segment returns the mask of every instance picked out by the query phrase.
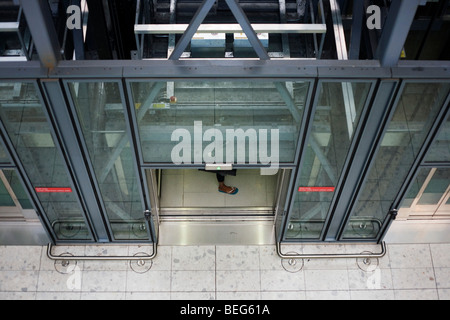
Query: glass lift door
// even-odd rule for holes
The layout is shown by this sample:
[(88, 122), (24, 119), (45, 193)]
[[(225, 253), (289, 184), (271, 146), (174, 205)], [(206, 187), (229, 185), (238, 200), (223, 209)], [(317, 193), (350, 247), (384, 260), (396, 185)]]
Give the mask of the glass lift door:
[(285, 236), (287, 241), (321, 241), (324, 237), (329, 222), (333, 213), (333, 204), (338, 201), (338, 191), (352, 153), (364, 113), (367, 111), (368, 100), (371, 95), (372, 82), (320, 82), (319, 91), (316, 98), (314, 113), (307, 139), (307, 144), (304, 151), (295, 187), (293, 191), (294, 195)]
[(13, 82), (8, 84), (16, 88), (13, 95), (7, 91), (0, 96), (0, 110), (2, 129), (5, 141), (13, 152), (17, 162), (22, 166), (28, 180), (29, 187), (32, 191), (37, 206), (55, 241), (66, 241), (75, 242), (84, 241), (88, 242), (93, 240), (94, 236), (90, 227), (90, 223), (86, 215), (76, 187), (67, 167), (58, 140), (49, 120), (48, 114), (36, 83), (30, 82)]
[(66, 83), (67, 89), (72, 99), (72, 112), (74, 116), (78, 133), (82, 138), (82, 146), (86, 153), (90, 171), (94, 178), (94, 184), (99, 196), (99, 201), (112, 242), (120, 241), (133, 242), (153, 242), (154, 239), (148, 225), (147, 214), (151, 209), (144, 195), (132, 141), (128, 115), (122, 88), (118, 81), (70, 81)]
[[(403, 189), (407, 188), (408, 178), (418, 161), (420, 154), (437, 118), (446, 107), (445, 102), (448, 96), (450, 87), (449, 83), (445, 83), (410, 81), (405, 81), (393, 106), (391, 119), (386, 128), (380, 144), (369, 171), (361, 189), (358, 201), (355, 201), (350, 217), (342, 234), (342, 238), (355, 240), (372, 239), (377, 239), (391, 218), (391, 212), (401, 211), (401, 206)], [(448, 185), (449, 176), (447, 171), (443, 171), (444, 185), (439, 182), (439, 188), (444, 188), (439, 196), (440, 200)], [(361, 223), (361, 219), (367, 219), (368, 223)], [(381, 221), (382, 227), (377, 223), (373, 221)], [(420, 188), (422, 184), (415, 184)]]
[[(268, 235), (272, 235), (275, 215), (282, 217), (286, 198), (280, 197), (281, 191), (288, 192), (283, 184), (290, 183), (298, 156), (298, 146), (312, 92), (312, 82), (299, 80), (293, 81), (277, 80), (222, 80), (212, 79), (204, 80), (196, 79), (168, 81), (142, 80), (129, 81), (127, 85), (138, 147), (140, 164), (147, 178), (147, 192), (158, 197), (151, 205), (157, 208), (161, 221), (191, 221), (195, 218), (212, 221), (219, 219), (235, 223), (241, 221), (264, 221), (270, 228)], [(225, 181), (226, 185), (239, 188), (239, 193), (232, 197), (219, 192), (216, 175), (205, 171), (205, 164), (217, 164), (232, 163), (237, 170), (236, 176), (226, 176)], [(271, 159), (282, 168), (269, 176), (266, 170)], [(277, 149), (273, 148), (275, 140)]]

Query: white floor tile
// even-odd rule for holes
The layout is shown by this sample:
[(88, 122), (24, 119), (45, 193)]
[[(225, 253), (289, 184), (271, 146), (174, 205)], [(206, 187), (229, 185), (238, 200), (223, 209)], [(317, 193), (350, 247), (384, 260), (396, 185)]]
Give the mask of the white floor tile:
[(232, 291), (230, 292), (239, 291), (261, 291), (260, 275), (260, 271), (242, 271), (238, 272), (234, 271), (217, 271), (216, 274), (217, 291)]
[(249, 270), (260, 270), (260, 257), (259, 252), (260, 248), (257, 246), (220, 246), (216, 248), (216, 270), (240, 270), (244, 271)]
[(347, 270), (305, 270), (305, 282), (306, 290), (335, 290), (349, 290), (349, 283), (348, 274)]
[[(150, 270), (144, 273), (135, 273), (128, 263), (106, 262), (78, 262), (66, 275), (55, 270), (55, 263), (46, 257), (46, 247), (0, 247), (0, 300), (78, 300), (82, 299), (133, 300), (293, 300), (315, 299), (338, 300), (428, 300), (450, 300), (450, 244), (439, 244), (403, 245), (388, 245), (389, 255), (382, 259), (374, 271), (366, 272), (360, 270), (355, 260), (322, 260), (306, 261), (302, 270), (297, 273), (290, 273), (284, 270), (273, 246), (161, 246)], [(57, 247), (54, 252), (58, 254), (68, 251), (75, 254), (107, 254), (116, 254), (144, 252), (151, 253), (151, 246), (119, 246), (106, 248), (78, 246), (69, 248)], [(343, 247), (333, 246), (339, 252)]]
[(182, 292), (215, 292), (215, 271), (173, 271), (171, 275), (171, 291)]

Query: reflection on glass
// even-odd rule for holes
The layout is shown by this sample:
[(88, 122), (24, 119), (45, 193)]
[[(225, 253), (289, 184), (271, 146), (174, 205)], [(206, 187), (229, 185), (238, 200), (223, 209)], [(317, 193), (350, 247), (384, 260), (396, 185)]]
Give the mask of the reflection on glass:
[(417, 204), (420, 205), (438, 205), (446, 192), (450, 183), (450, 169), (438, 169), (435, 173), (425, 189)]
[(425, 159), (426, 162), (450, 162), (450, 116), (447, 121), (429, 150)]
[(2, 169), (0, 175), (3, 174), (2, 179), (5, 179), (5, 183), (10, 187), (14, 197), (19, 202), (21, 209), (33, 209), (33, 206), (18, 176), (16, 171), (12, 169)]
[[(172, 133), (179, 128), (190, 132), (192, 139), (192, 149), (194, 150), (194, 139), (202, 141), (202, 137), (194, 136), (194, 123), (201, 123), (203, 133), (212, 128), (219, 130), (225, 139), (227, 130), (255, 130), (258, 135), (255, 145), (259, 146), (259, 141), (264, 140), (261, 135), (262, 130), (268, 130), (267, 140), (272, 140), (271, 129), (279, 130), (279, 163), (293, 162), (296, 154), (298, 137), (309, 89), (309, 82), (213, 81), (209, 81), (145, 82), (136, 82), (131, 84), (132, 95), (137, 117), (144, 161), (148, 163), (172, 163), (171, 152), (178, 142), (172, 142)], [(245, 164), (250, 163), (249, 154), (249, 144), (247, 142)], [(228, 142), (223, 144), (225, 156)], [(268, 152), (270, 155), (271, 145), (268, 145)], [(194, 163), (194, 152), (192, 152), (192, 163)], [(209, 144), (204, 141), (203, 149)], [(238, 162), (236, 153), (234, 163)], [(258, 158), (258, 164), (263, 162)], [(257, 152), (262, 152), (260, 147)]]
[(389, 213), (391, 206), (406, 178), (436, 118), (449, 91), (449, 84), (429, 83), (407, 83), (405, 87), (393, 117), (387, 129), (374, 163), (364, 187), (359, 200), (356, 204), (351, 219), (344, 232), (344, 238), (354, 238), (359, 239), (368, 238), (372, 239), (377, 237), (381, 225)]
[(127, 131), (124, 109), (118, 83), (112, 82), (77, 82), (69, 84), (70, 90), (94, 171), (115, 240), (148, 240), (148, 234), (146, 229), (136, 173), (134, 169), (134, 161)]
[(348, 83), (330, 82), (322, 84), (313, 124), (296, 187), (296, 194), (293, 205), (292, 214), (287, 233), (287, 237), (291, 239), (319, 239), (328, 214), (333, 196), (340, 177), (357, 127), (371, 86), (371, 83)]
[(450, 169), (446, 168), (421, 168), (418, 175), (401, 205), (400, 213), (404, 216), (410, 218), (431, 218), (440, 215), (450, 215), (450, 209), (448, 205), (450, 189)]
[[(77, 196), (73, 189), (72, 183), (68, 175), (67, 170), (60, 153), (56, 146), (51, 133), (51, 129), (48, 123), (34, 85), (29, 83), (14, 83), (10, 85), (16, 89), (17, 96), (13, 97), (6, 95), (0, 96), (0, 116), (15, 149), (33, 186), (36, 190), (43, 209), (56, 235), (59, 240), (91, 240), (92, 238), (85, 222), (84, 215)], [(64, 189), (66, 192), (56, 192)]]

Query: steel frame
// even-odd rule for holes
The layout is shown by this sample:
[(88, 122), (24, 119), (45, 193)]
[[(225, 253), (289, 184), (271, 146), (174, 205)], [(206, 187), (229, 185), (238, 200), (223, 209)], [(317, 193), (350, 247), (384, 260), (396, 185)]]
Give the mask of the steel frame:
[[(130, 108), (131, 102), (129, 83), (133, 81), (171, 81), (193, 79), (197, 80), (201, 79), (283, 81), (296, 81), (312, 80), (302, 126), (302, 134), (298, 144), (306, 144), (304, 131), (311, 125), (314, 114), (313, 107), (319, 81), (349, 81), (354, 80), (373, 81), (378, 79), (380, 85), (395, 91), (392, 87), (400, 78), (409, 81), (450, 81), (450, 62), (401, 62), (396, 66), (391, 68), (381, 67), (377, 61), (335, 61), (329, 60), (313, 61), (295, 60), (281, 61), (277, 60), (263, 61), (254, 59), (225, 61), (219, 60), (147, 61), (79, 61), (61, 62), (53, 69), (46, 69), (39, 62), (11, 63), (0, 63), (0, 72), (3, 81), (17, 82), (23, 81), (32, 82), (40, 78), (40, 88), (47, 87), (49, 83), (55, 83), (55, 90), (63, 90), (69, 81), (116, 81), (122, 89), (123, 102), (127, 107), (127, 115), (130, 119), (131, 136), (136, 140), (136, 121), (135, 116)], [(382, 96), (375, 95), (371, 104), (371, 113), (378, 109), (379, 116), (386, 117), (386, 113), (373, 106), (386, 104), (393, 97), (387, 92)], [(161, 167), (162, 164), (143, 164), (138, 143), (133, 142), (137, 150), (138, 176), (142, 176), (146, 168)], [(379, 142), (380, 128), (373, 125), (370, 132), (362, 134), (376, 140), (371, 142), (372, 158), (376, 152), (375, 141)], [(296, 157), (296, 163), (286, 166), (293, 169), (290, 187), (295, 183), (298, 172), (297, 165), (301, 159)], [(288, 200), (282, 219), (282, 226), (280, 230), (284, 230), (288, 220), (289, 202)], [(362, 171), (345, 178), (354, 181), (362, 181), (364, 176)], [(21, 176), (26, 175), (24, 168), (20, 166), (20, 160), (17, 155), (13, 159)], [(24, 179), (28, 191), (36, 203), (36, 196), (30, 190), (30, 180)], [(145, 190), (143, 197), (149, 209), (148, 196)], [(444, 121), (435, 124), (434, 135)], [(365, 160), (356, 165), (367, 169)], [(45, 217), (41, 217), (43, 224), (49, 226)], [(371, 242), (381, 240), (384, 234), (381, 234), (379, 239), (370, 239)], [(385, 234), (389, 222), (382, 226)], [(51, 237), (54, 242), (59, 242), (53, 233)], [(288, 242), (279, 233), (280, 241)], [(433, 140), (431, 136), (427, 141), (427, 147)], [(288, 199), (292, 197), (292, 189), (288, 194)], [(60, 120), (58, 116), (56, 123), (61, 126)], [(356, 201), (356, 197), (345, 201)], [(377, 88), (377, 93), (385, 90)], [(45, 99), (54, 100), (45, 95)], [(415, 165), (417, 169), (421, 160)], [(302, 154), (299, 148), (298, 157)], [(58, 80), (63, 80), (64, 86)], [(358, 147), (358, 153), (363, 144)], [(332, 219), (339, 220), (337, 216)]]

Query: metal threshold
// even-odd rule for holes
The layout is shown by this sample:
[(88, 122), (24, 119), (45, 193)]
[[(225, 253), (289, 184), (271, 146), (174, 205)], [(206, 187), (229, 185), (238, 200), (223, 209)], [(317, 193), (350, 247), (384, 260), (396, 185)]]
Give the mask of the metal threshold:
[(161, 217), (161, 222), (159, 228), (160, 234), (159, 245), (165, 245), (186, 246), (193, 245), (275, 245), (275, 238), (274, 217), (238, 216), (231, 217), (227, 216), (221, 217), (197, 217)]
[(161, 208), (160, 211), (161, 218), (167, 217), (180, 216), (184, 216), (188, 217), (195, 216), (218, 217), (224, 217), (229, 216), (233, 217), (240, 216), (247, 216), (245, 217), (254, 216), (274, 216), (274, 208), (270, 207), (229, 207), (207, 208), (200, 208)]

